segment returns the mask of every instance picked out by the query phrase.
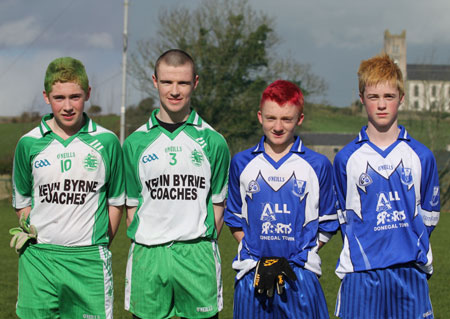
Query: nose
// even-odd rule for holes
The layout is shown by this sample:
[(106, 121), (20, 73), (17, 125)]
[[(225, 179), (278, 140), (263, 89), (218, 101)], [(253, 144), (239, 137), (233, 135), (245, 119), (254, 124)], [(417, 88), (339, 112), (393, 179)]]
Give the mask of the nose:
[(63, 109), (67, 111), (69, 110), (73, 110), (71, 109), (73, 108), (71, 104), (70, 99), (64, 99), (63, 105)]
[(378, 105), (378, 109), (385, 109), (387, 104), (386, 100), (384, 98), (380, 98), (382, 99), (379, 99)]
[(283, 129), (281, 120), (276, 120), (274, 124), (274, 130), (278, 132), (278, 131), (282, 131)]
[(176, 83), (171, 86), (170, 94), (175, 97), (176, 97), (180, 95), (178, 86)]

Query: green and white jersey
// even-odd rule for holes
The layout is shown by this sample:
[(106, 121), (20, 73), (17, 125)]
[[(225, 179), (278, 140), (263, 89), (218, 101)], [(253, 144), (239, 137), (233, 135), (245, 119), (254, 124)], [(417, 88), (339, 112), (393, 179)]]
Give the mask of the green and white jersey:
[(43, 117), (40, 125), (22, 137), (17, 144), (14, 160), (13, 175), (13, 205), (17, 210), (31, 205), (30, 224), (35, 225), (38, 233), (38, 243), (44, 243), (68, 246), (85, 246), (101, 244), (108, 244), (108, 226), (109, 220), (108, 205), (119, 206), (124, 205), (125, 199), (123, 172), (123, 160), (120, 144), (115, 134), (96, 124), (84, 114), (85, 124), (78, 133), (68, 139), (64, 140), (52, 132), (46, 121), (52, 118), (52, 113)]
[(127, 232), (130, 238), (143, 245), (156, 245), (174, 241), (185, 241), (203, 237), (210, 238), (217, 238), (214, 220), (213, 203), (222, 203), (226, 197), (229, 164), (230, 158), (229, 152), (225, 139), (192, 110), (187, 122), (171, 133), (160, 126), (155, 116), (160, 110), (155, 110), (152, 114), (149, 121), (134, 132), (126, 139), (123, 146), (126, 180), (127, 206), (138, 207)]

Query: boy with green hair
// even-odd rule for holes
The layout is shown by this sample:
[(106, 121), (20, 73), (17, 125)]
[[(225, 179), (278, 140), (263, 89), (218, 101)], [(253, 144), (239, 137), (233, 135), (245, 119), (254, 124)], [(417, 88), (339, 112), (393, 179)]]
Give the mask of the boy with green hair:
[(13, 205), (20, 220), (20, 227), (11, 230), (12, 238), (11, 245), (19, 254), (19, 278), (17, 314), (20, 318), (112, 318), (113, 300), (113, 287), (111, 263), (111, 254), (108, 248), (119, 226), (125, 197), (124, 192), (122, 154), (120, 144), (115, 134), (92, 121), (83, 111), (91, 91), (85, 69), (81, 62), (71, 57), (64, 57), (53, 60), (47, 68), (43, 93), (44, 99), (53, 112), (43, 117), (40, 125), (23, 136), (19, 141), (15, 150), (13, 173)]

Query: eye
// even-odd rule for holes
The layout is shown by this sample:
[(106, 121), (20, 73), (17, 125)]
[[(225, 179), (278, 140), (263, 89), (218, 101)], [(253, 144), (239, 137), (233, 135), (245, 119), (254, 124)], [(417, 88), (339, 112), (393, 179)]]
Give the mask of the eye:
[(384, 97), (388, 100), (392, 100), (395, 99), (396, 96), (394, 95), (387, 95)]

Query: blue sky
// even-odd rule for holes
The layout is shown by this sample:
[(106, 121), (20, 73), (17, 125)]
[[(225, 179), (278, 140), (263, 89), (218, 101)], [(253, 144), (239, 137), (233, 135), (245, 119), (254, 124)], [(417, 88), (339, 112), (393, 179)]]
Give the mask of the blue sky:
[[(383, 35), (386, 28), (396, 35), (406, 29), (408, 63), (419, 63), (430, 62), (450, 65), (450, 20), (448, 16), (450, 9), (450, 0), (434, 0), (412, 3), (407, 0), (383, 0), (373, 1), (351, 0), (281, 0), (277, 1), (261, 0), (248, 0), (253, 9), (265, 13), (274, 19), (275, 29), (282, 41), (277, 51), (281, 55), (289, 55), (302, 63), (310, 64), (313, 72), (325, 79), (329, 88), (324, 99), (332, 105), (347, 106), (355, 99), (357, 86), (356, 73), (360, 61), (380, 52), (383, 45)], [(44, 72), (49, 62), (56, 57), (70, 55), (82, 60), (86, 66), (93, 90), (91, 103), (102, 105), (104, 112), (120, 113), (123, 15), (123, 0), (117, 0), (1, 0), (0, 5), (0, 116), (18, 115), (24, 111), (38, 111), (42, 113), (49, 111), (42, 98)], [(202, 0), (129, 0), (129, 53), (133, 50), (138, 40), (154, 37), (158, 28), (157, 17), (160, 9), (182, 6), (195, 8)], [(129, 86), (127, 104), (135, 104), (145, 96)]]

